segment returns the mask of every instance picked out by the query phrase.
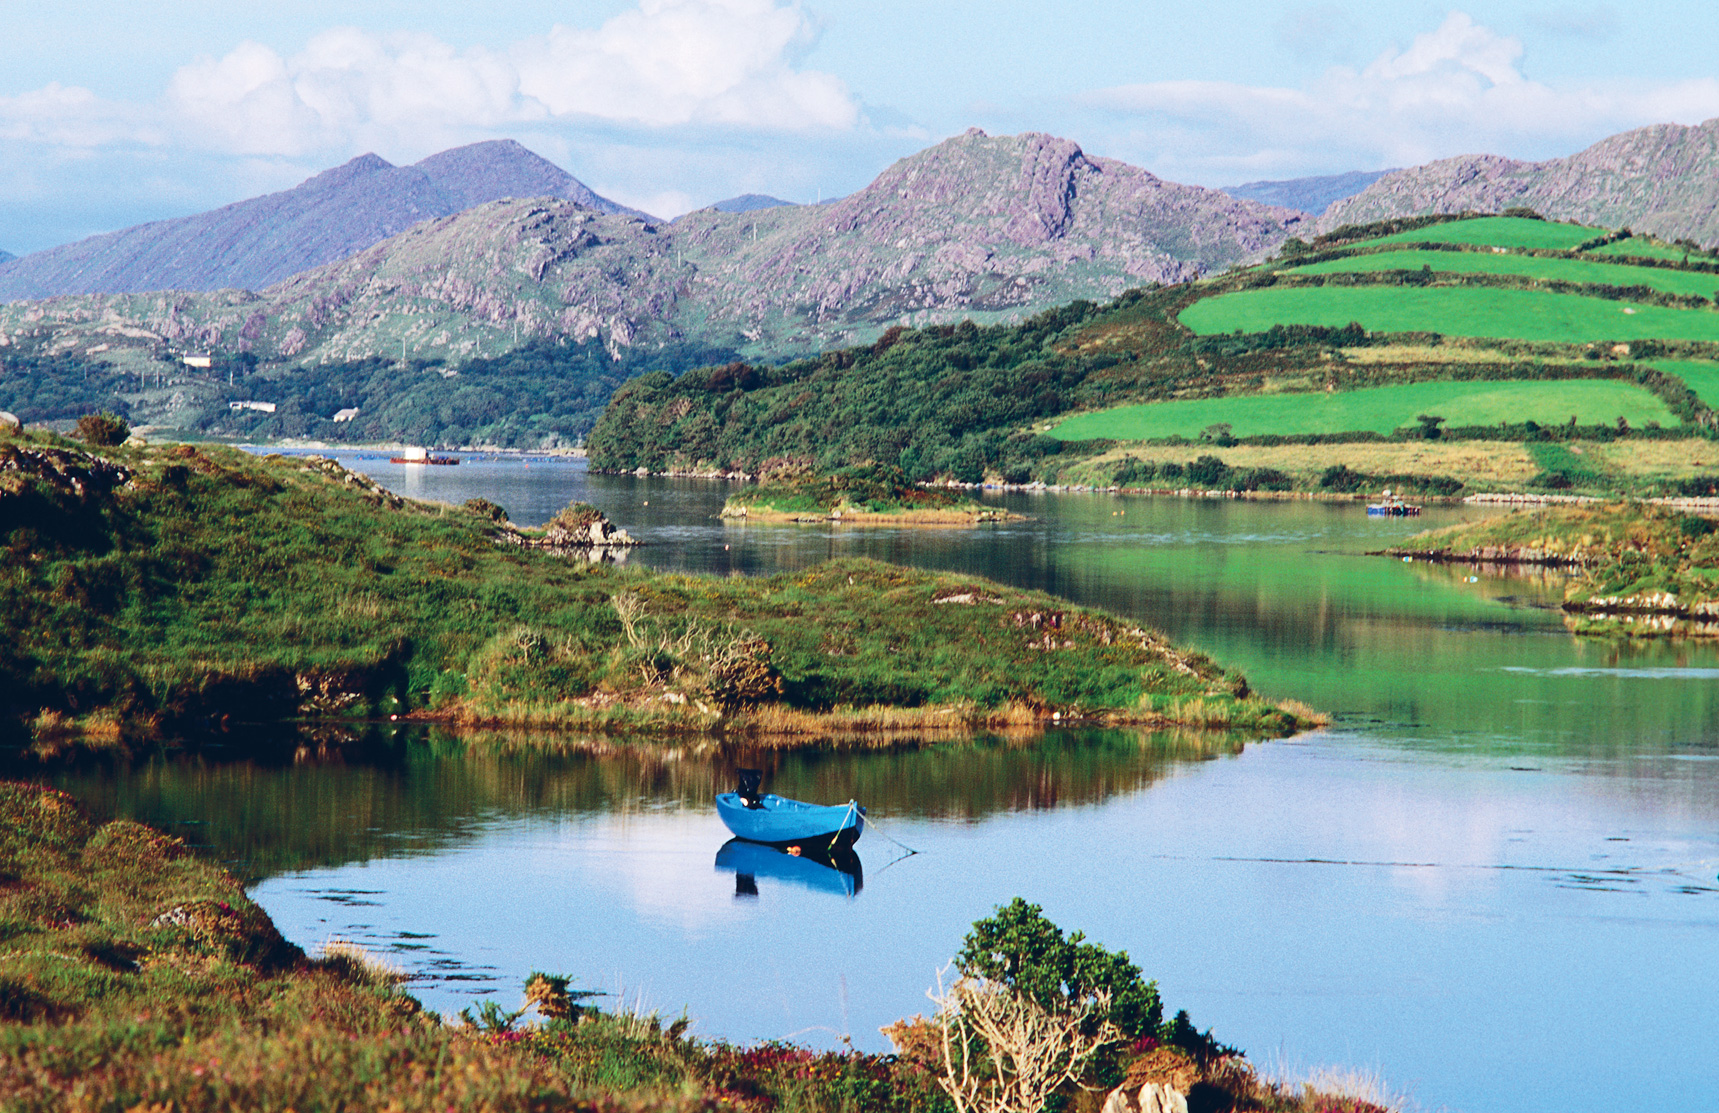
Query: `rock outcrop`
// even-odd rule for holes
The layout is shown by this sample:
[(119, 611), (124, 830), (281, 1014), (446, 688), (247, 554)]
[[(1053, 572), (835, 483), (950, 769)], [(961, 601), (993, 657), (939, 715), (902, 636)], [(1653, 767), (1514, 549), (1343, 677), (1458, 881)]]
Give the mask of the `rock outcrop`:
[(497, 521), (500, 527), (497, 541), (559, 555), (594, 561), (623, 561), (627, 550), (641, 544), (623, 529), (616, 528), (603, 513), (588, 504), (577, 502), (571, 504), (546, 523), (541, 536), (523, 533), (506, 521), (505, 514), (491, 504), (473, 506), (485, 500), (473, 500), (466, 505), (474, 512)]

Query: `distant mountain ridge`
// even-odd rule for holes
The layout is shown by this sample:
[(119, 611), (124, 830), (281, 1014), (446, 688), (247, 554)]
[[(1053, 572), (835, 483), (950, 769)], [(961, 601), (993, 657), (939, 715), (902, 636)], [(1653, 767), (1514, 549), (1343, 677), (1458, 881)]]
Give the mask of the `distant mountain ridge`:
[(187, 346), (301, 362), (350, 360), (376, 355), (450, 359), (494, 355), (534, 341), (602, 342), (613, 352), (638, 344), (692, 343), (741, 351), (753, 358), (782, 358), (868, 340), (893, 324), (1012, 320), (1080, 298), (1105, 299), (1137, 285), (1181, 280), (1261, 257), (1310, 222), (1306, 215), (1238, 200), (1216, 191), (1171, 183), (1124, 163), (1088, 156), (1072, 141), (1034, 133), (996, 138), (974, 130), (901, 160), (856, 194), (827, 205), (784, 205), (737, 214), (703, 209), (664, 225), (548, 197), (493, 202), (423, 223), (334, 263), (298, 273), (259, 292), (93, 294), (0, 306), (0, 343), (108, 346)]
[(1357, 194), (1374, 182), (1395, 170), (1377, 171), (1351, 171), (1340, 174), (1281, 180), (1257, 181), (1224, 188), (1222, 192), (1237, 198), (1283, 207), (1316, 215), (1322, 213), (1335, 202)]
[(796, 204), (772, 196), (754, 193), (748, 193), (719, 201), (706, 207), (724, 213), (741, 213)]
[(1530, 163), (1494, 155), (1466, 155), (1388, 174), (1357, 194), (1333, 205), (1319, 220), (1321, 230), (1403, 216), (1445, 212), (1497, 212), (1516, 206), (1532, 208), (1549, 218), (1647, 232), (1667, 240), (1690, 239), (1704, 246), (1719, 246), (1719, 121), (1719, 117), (1695, 126), (1662, 124), (1619, 133), (1569, 157)]
[(408, 167), (397, 167), (370, 153), (312, 177), (295, 188), (254, 198), (197, 215), (135, 226), (0, 263), (0, 301), (83, 293), (119, 293), (164, 290), (261, 289), (297, 273), (342, 259), (422, 222), (506, 197), (556, 196), (600, 211), (653, 219), (601, 197), (567, 173), (512, 140), (496, 140), (443, 151)]

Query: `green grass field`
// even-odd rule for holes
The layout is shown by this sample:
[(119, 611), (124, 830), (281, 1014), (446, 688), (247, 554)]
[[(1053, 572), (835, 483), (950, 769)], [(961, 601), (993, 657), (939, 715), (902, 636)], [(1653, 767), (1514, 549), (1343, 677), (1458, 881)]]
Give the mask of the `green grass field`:
[(1532, 341), (1575, 343), (1645, 339), (1719, 341), (1719, 311), (1628, 304), (1597, 298), (1537, 291), (1452, 287), (1375, 287), (1270, 288), (1238, 291), (1200, 300), (1180, 314), (1181, 323), (1202, 336), (1236, 331), (1261, 332), (1278, 323), (1341, 327), (1355, 321), (1374, 332), (1424, 331), (1464, 337), (1509, 337)]
[(1603, 229), (1510, 217), (1485, 217), (1468, 220), (1457, 221), (1394, 234), (1354, 245), (1437, 242), (1560, 250), (1569, 250), (1604, 233)]
[(1334, 259), (1295, 269), (1292, 273), (1319, 274), (1346, 273), (1368, 273), (1393, 270), (1419, 270), (1428, 265), (1436, 273), (1517, 275), (1533, 279), (1626, 286), (1643, 285), (1667, 293), (1713, 299), (1719, 288), (1719, 275), (1574, 259), (1477, 252), (1402, 250)]
[[(1632, 237), (1595, 248), (1585, 254), (1600, 256), (1631, 256), (1664, 259), (1681, 262), (1689, 252), (1684, 248), (1641, 237)], [(1698, 252), (1691, 258), (1701, 258)]]
[(1131, 405), (1074, 417), (1058, 425), (1049, 434), (1065, 442), (1092, 439), (1145, 440), (1180, 435), (1191, 438), (1214, 423), (1230, 423), (1235, 437), (1265, 434), (1299, 435), (1367, 431), (1389, 434), (1394, 428), (1415, 426), (1417, 414), (1438, 414), (1452, 427), (1532, 420), (1557, 425), (1575, 416), (1580, 424), (1611, 423), (1621, 416), (1634, 427), (1656, 422), (1669, 428), (1680, 423), (1660, 399), (1639, 386), (1608, 380), (1555, 381), (1523, 381), (1488, 383), (1428, 382), (1336, 392), (1254, 395)]
[(1665, 360), (1653, 362), (1653, 366), (1662, 371), (1678, 376), (1708, 407), (1719, 407), (1719, 363), (1704, 361)]

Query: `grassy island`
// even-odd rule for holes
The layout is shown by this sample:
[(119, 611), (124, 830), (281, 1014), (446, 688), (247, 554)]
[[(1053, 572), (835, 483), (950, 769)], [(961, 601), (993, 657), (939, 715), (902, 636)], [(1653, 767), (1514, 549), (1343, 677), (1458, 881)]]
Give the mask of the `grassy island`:
[(1508, 514), (1465, 525), (1418, 535), (1389, 555), (1446, 562), (1564, 567), (1573, 571), (1563, 606), (1579, 633), (1622, 632), (1641, 635), (1679, 633), (1719, 636), (1719, 523), (1666, 506), (1623, 502), (1565, 505)]
[[(400, 975), (354, 946), (333, 941), (314, 957), (287, 941), (231, 874), (203, 860), (180, 840), (127, 820), (102, 823), (63, 793), (33, 785), (0, 781), (0, 1108), (27, 1113), (78, 1110), (208, 1113), (257, 1110), (436, 1110), (610, 1113), (740, 1110), (746, 1113), (954, 1113), (957, 1099), (1005, 1113), (1035, 1113), (1048, 1101), (1069, 1108), (1119, 1086), (1135, 1110), (1167, 1087), (1202, 1107), (1292, 1113), (1391, 1113), (1374, 1080), (1319, 1086), (1262, 1079), (1242, 1055), (1195, 1028), (1184, 1011), (1166, 1020), (1157, 987), (1127, 957), (1066, 934), (1019, 898), (976, 924), (954, 964), (960, 977), (931, 1018), (913, 1017), (885, 1029), (901, 1053), (826, 1052), (775, 1042), (747, 1047), (688, 1035), (689, 1021), (603, 1008), (563, 976), (532, 974), (517, 1010), (490, 999), (452, 1019), (429, 1013), (401, 988)], [(1022, 1046), (974, 1045), (996, 1019), (1024, 1022), (1033, 1039)], [(976, 1072), (950, 1053), (957, 1046), (986, 1058)]]
[(994, 506), (988, 506), (946, 487), (924, 487), (911, 482), (898, 467), (859, 466), (818, 475), (807, 472), (770, 475), (726, 500), (722, 518), (771, 522), (833, 522), (856, 525), (968, 525), (1021, 518)]
[[(840, 560), (764, 579), (674, 575), (577, 559), (554, 528), (541, 535), (513, 529), (497, 506), (411, 503), (324, 458), (253, 457), (232, 449), (134, 445), (95, 449), (43, 434), (0, 436), (0, 693), (0, 728), (38, 746), (223, 730), (233, 723), (312, 717), (418, 716), (452, 722), (677, 732), (744, 732), (790, 743), (899, 730), (924, 732), (1074, 720), (1226, 727), (1267, 734), (1292, 733), (1314, 717), (1298, 705), (1275, 706), (1250, 694), (1244, 679), (1123, 619), (972, 577), (926, 573), (866, 560)], [(590, 540), (590, 512), (572, 508), (562, 524)]]

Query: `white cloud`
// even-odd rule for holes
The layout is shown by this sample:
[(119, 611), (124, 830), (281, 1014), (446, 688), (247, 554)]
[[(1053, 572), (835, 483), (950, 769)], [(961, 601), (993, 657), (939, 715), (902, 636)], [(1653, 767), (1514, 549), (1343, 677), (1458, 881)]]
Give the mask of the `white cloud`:
[(55, 83), (14, 96), (0, 96), (0, 139), (27, 142), (77, 150), (97, 147), (121, 141), (161, 142), (164, 136), (148, 110), (101, 99), (89, 89)]
[(794, 70), (791, 59), (811, 44), (811, 26), (797, 6), (781, 7), (773, 0), (642, 0), (640, 8), (618, 15), (594, 31), (558, 26), (545, 38), (519, 44), (513, 51), (519, 67), (521, 92), (557, 115), (585, 115), (655, 126), (708, 123), (777, 129), (846, 128), (857, 122), (858, 111), (843, 82), (829, 74)]
[[(1236, 174), (1292, 174), (1404, 165), (1465, 153), (1489, 152), (1534, 157), (1566, 152), (1615, 132), (1652, 123), (1696, 123), (1719, 114), (1719, 80), (1705, 78), (1672, 82), (1601, 82), (1552, 86), (1528, 79), (1520, 69), (1523, 45), (1454, 11), (1435, 30), (1417, 36), (1406, 48), (1386, 50), (1365, 68), (1334, 67), (1304, 88), (1253, 86), (1230, 82), (1163, 82), (1116, 87), (1089, 94), (1088, 102), (1133, 119), (1136, 144), (1151, 144), (1151, 136), (1173, 137), (1178, 153), (1165, 144), (1169, 163), (1183, 155), (1180, 171), (1212, 180)], [(1187, 158), (1189, 144), (1201, 149), (1198, 158)]]
[(159, 102), (149, 104), (103, 100), (88, 90), (54, 84), (15, 97), (0, 97), (0, 138), (88, 148), (118, 142), (178, 144), (245, 155), (298, 156), (349, 148), (423, 152), (507, 128), (565, 122), (650, 129), (708, 126), (768, 133), (848, 130), (860, 121), (857, 103), (839, 78), (795, 64), (812, 43), (813, 27), (797, 3), (778, 0), (642, 0), (593, 30), (560, 26), (497, 51), (480, 47), (461, 50), (423, 33), (378, 34), (354, 28), (326, 30), (289, 57), (255, 41), (242, 43), (221, 57), (203, 57), (178, 69)]
[(847, 88), (832, 75), (794, 68), (794, 57), (810, 42), (810, 24), (798, 7), (771, 0), (641, 0), (640, 7), (619, 14), (595, 30), (556, 26), (546, 35), (515, 43), (504, 53), (477, 48), (461, 51), (425, 34), (378, 35), (355, 29), (336, 29), (318, 36), (289, 59), (253, 42), (179, 70), (167, 95), (176, 116), (212, 144), (240, 152), (293, 154), (339, 146), (433, 147), (464, 133), (553, 120), (594, 121), (648, 128), (706, 124), (771, 131), (852, 127), (859, 115)]

